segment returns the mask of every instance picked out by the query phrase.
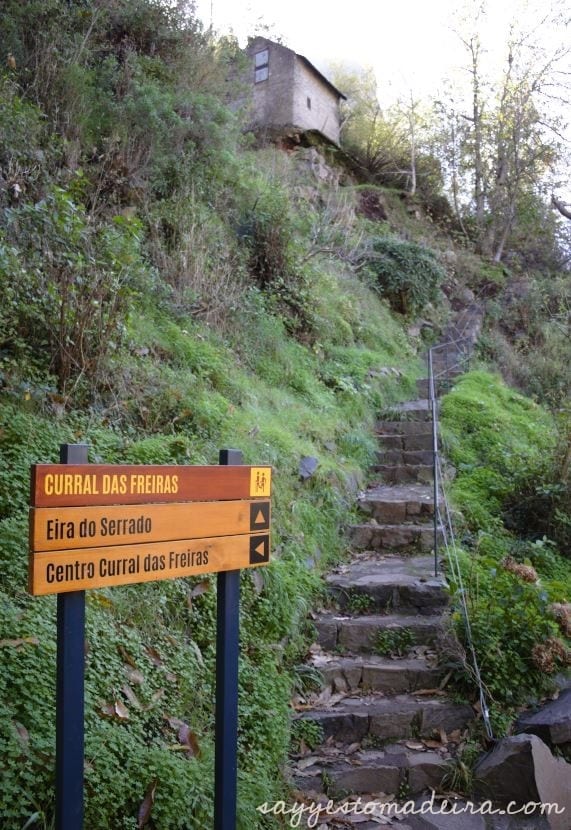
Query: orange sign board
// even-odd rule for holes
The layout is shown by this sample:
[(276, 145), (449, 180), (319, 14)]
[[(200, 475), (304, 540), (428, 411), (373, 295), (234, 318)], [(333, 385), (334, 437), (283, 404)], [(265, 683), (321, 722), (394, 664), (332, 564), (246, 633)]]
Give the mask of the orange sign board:
[(263, 565), (269, 563), (270, 543), (269, 533), (259, 533), (143, 544), (37, 553), (30, 555), (29, 590), (34, 595), (51, 594), (191, 576), (212, 572), (235, 570)]
[(239, 500), (257, 498), (269, 498), (271, 494), (271, 466), (241, 466), (127, 465), (98, 465), (36, 464), (32, 468), (31, 505), (37, 507), (100, 506), (118, 504), (141, 504), (165, 502), (210, 501)]
[(192, 538), (197, 539), (208, 537), (238, 535), (256, 532), (270, 531), (270, 502), (266, 500), (168, 503), (137, 505), (117, 505), (90, 507), (44, 508), (31, 508), (30, 513), (30, 548), (32, 552), (60, 551), (70, 549), (79, 549), (131, 544), (142, 544)]

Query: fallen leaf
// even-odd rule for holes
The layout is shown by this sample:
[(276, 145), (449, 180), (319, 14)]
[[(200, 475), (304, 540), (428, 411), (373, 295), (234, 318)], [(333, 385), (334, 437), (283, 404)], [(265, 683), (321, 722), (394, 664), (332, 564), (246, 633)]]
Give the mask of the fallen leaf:
[(415, 750), (424, 750), (425, 747), (423, 743), (409, 741), (405, 743), (405, 745), (408, 749)]
[(126, 674), (130, 682), (138, 685), (142, 685), (145, 679), (143, 673), (137, 669), (130, 667), (125, 667)]
[(35, 637), (25, 637), (27, 638), (7, 639), (0, 640), (0, 647), (9, 647), (18, 648), (24, 645), (39, 645), (39, 639)]
[(307, 757), (302, 759), (297, 762), (296, 767), (299, 770), (304, 770), (316, 764), (317, 759), (314, 757)]
[(29, 734), (27, 729), (20, 723), (16, 721), (13, 721), (13, 724), (19, 736), (23, 743), (29, 743)]
[(212, 584), (210, 580), (206, 579), (194, 585), (189, 595), (193, 598), (200, 596), (211, 591), (212, 589)]
[(196, 757), (200, 756), (200, 749), (196, 735), (191, 731), (189, 726), (184, 722), (179, 729), (177, 737), (181, 745), (187, 749), (188, 757)]
[(162, 667), (163, 661), (160, 655), (157, 650), (153, 647), (150, 646), (145, 648), (145, 650), (151, 661), (156, 667)]
[(205, 665), (201, 650), (195, 641), (191, 640), (189, 643), (189, 645), (192, 649), (196, 657), (198, 663), (200, 667), (204, 669)]
[(129, 716), (128, 710), (122, 702), (117, 700), (112, 703), (105, 704), (101, 707), (101, 711), (104, 716), (121, 721), (128, 720)]
[(137, 822), (137, 826), (138, 830), (142, 830), (149, 821), (154, 803), (156, 790), (158, 782), (155, 778), (148, 786), (143, 801), (142, 801), (138, 811)]
[(348, 696), (340, 693), (331, 694), (326, 703), (327, 707), (332, 707)]
[(440, 733), (440, 739), (442, 744), (446, 744), (448, 743), (448, 739), (447, 734), (444, 729), (441, 728), (439, 731)]
[(424, 740), (423, 743), (425, 747), (432, 749), (439, 749), (443, 746), (440, 742), (441, 741), (433, 740)]
[(147, 706), (143, 707), (146, 712), (153, 708), (156, 704), (158, 702), (163, 698), (165, 694), (165, 688), (161, 688), (152, 694), (150, 702)]
[(432, 688), (430, 689), (423, 689), (414, 691), (414, 695), (423, 696), (442, 696), (446, 694), (439, 688)]
[(123, 684), (122, 691), (125, 696), (130, 704), (138, 709), (142, 708), (140, 702), (131, 688), (128, 684)]
[(212, 587), (212, 583), (208, 580), (204, 580), (192, 587), (192, 589), (188, 591), (187, 596), (187, 604), (189, 609), (191, 610), (193, 605), (193, 599), (194, 599), (210, 591)]
[(133, 668), (136, 668), (136, 664), (134, 659), (123, 645), (119, 643), (118, 647), (118, 651), (125, 663)]

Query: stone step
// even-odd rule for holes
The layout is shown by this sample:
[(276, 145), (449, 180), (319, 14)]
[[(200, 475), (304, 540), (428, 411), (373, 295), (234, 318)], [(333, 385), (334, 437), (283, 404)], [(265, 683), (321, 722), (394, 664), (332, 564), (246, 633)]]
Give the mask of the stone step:
[(359, 507), (362, 512), (379, 522), (390, 524), (428, 520), (434, 514), (434, 507), (433, 488), (428, 485), (411, 484), (406, 486), (378, 486), (372, 487), (360, 496), (358, 502)]
[(380, 476), (385, 483), (398, 485), (410, 483), (430, 483), (433, 479), (433, 468), (432, 464), (403, 465), (381, 464), (375, 464), (370, 467), (370, 471)]
[(334, 693), (357, 693), (361, 691), (382, 692), (386, 694), (401, 694), (416, 691), (420, 689), (436, 689), (444, 675), (442, 668), (435, 665), (435, 660), (430, 661), (421, 657), (409, 657), (395, 658), (373, 655), (336, 656), (328, 653), (314, 654), (308, 663), (321, 673), (325, 686), (329, 686)]
[(377, 693), (363, 696), (346, 697), (331, 707), (323, 706), (301, 712), (295, 719), (310, 721), (321, 726), (324, 742), (329, 739), (349, 744), (362, 741), (366, 738), (374, 738), (380, 741), (410, 738), (431, 738), (442, 730), (448, 734), (457, 729), (464, 729), (474, 718), (473, 708), (467, 703), (456, 703), (443, 695), (438, 697), (407, 695), (386, 696)]
[(395, 633), (407, 631), (414, 645), (428, 645), (435, 641), (442, 627), (442, 616), (425, 616), (397, 614), (354, 616), (346, 616), (329, 613), (320, 614), (314, 622), (317, 632), (317, 641), (322, 648), (327, 650), (342, 649), (351, 653), (370, 652), (375, 648), (380, 633), (389, 632)]
[(396, 420), (391, 418), (378, 420), (375, 426), (375, 430), (379, 437), (383, 437), (392, 435), (405, 436), (432, 436), (432, 422), (418, 421)]
[(432, 465), (433, 459), (433, 454), (430, 449), (422, 450), (415, 450), (383, 449), (376, 451), (377, 464), (382, 465), (415, 466), (428, 466)]
[(321, 753), (313, 753), (290, 765), (290, 778), (295, 789), (305, 793), (321, 793), (326, 790), (330, 797), (339, 798), (348, 793), (357, 795), (369, 793), (397, 794), (401, 788), (414, 795), (426, 790), (439, 788), (447, 768), (448, 752), (421, 751), (409, 749), (404, 743), (387, 745), (382, 749), (358, 750), (344, 756), (343, 750), (334, 747)]
[[(347, 536), (351, 547), (357, 550), (382, 551), (395, 551), (413, 553), (427, 552), (434, 549), (434, 529), (432, 523), (415, 524), (409, 523), (397, 524), (379, 523), (373, 520), (372, 522), (350, 525), (347, 529)], [(438, 536), (439, 542), (443, 541), (443, 536), (439, 529)]]
[(391, 451), (431, 451), (433, 446), (433, 439), (432, 430), (419, 434), (415, 433), (411, 434), (378, 434), (377, 439), (379, 447)]
[(431, 412), (425, 399), (420, 399), (403, 402), (392, 407), (388, 411), (391, 417), (386, 420), (426, 421), (431, 420)]
[(358, 608), (365, 610), (367, 614), (377, 611), (415, 613), (428, 615), (441, 613), (448, 603), (449, 596), (444, 575), (434, 576), (434, 562), (432, 556), (415, 556), (405, 557), (393, 555), (386, 555), (373, 559), (357, 559), (348, 565), (342, 566), (324, 578), (329, 590), (342, 610)]
[[(441, 397), (448, 392), (449, 392), (454, 384), (456, 375), (453, 376), (443, 377), (435, 379), (434, 386), (434, 390), (436, 397)], [(424, 398), (428, 398), (429, 394), (429, 383), (427, 378), (423, 378), (416, 381), (418, 395)]]

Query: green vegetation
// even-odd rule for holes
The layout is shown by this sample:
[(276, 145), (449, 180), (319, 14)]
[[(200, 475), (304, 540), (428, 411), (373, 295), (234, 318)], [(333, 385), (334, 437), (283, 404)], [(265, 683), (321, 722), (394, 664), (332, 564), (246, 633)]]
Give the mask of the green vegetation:
[[(482, 676), (495, 706), (492, 711), (498, 730), (508, 725), (502, 714), (502, 707), (513, 707), (550, 690), (554, 675), (571, 665), (571, 652), (567, 628), (558, 624), (552, 610), (553, 604), (568, 601), (571, 578), (571, 565), (551, 540), (534, 535), (533, 523), (522, 521), (518, 528), (509, 518), (508, 505), (513, 504), (532, 481), (537, 489), (550, 477), (558, 460), (556, 423), (551, 415), (535, 403), (510, 389), (497, 376), (480, 371), (468, 373), (442, 401), (442, 416), (446, 453), (458, 471), (450, 489), (453, 503), (461, 512), (463, 526), (461, 568), (468, 594), (470, 620)], [(455, 620), (461, 639), (466, 639), (461, 614), (455, 613)]]
[(503, 374), (527, 394), (555, 409), (566, 407), (571, 396), (571, 363), (569, 359), (569, 328), (571, 317), (571, 277), (568, 273), (549, 270), (542, 272), (536, 270), (514, 277), (489, 304), (487, 332), (480, 345), (481, 354), (500, 368)]
[(411, 648), (414, 642), (414, 637), (410, 629), (404, 628), (393, 628), (379, 631), (376, 636), (374, 646), (374, 650), (382, 656), (397, 656), (401, 657), (406, 655)]
[(501, 523), (501, 510), (504, 498), (527, 476), (538, 476), (545, 471), (547, 462), (556, 445), (556, 433), (553, 418), (539, 406), (503, 384), (498, 377), (484, 372), (471, 372), (460, 381), (442, 402), (442, 423), (447, 456), (458, 471), (453, 490), (455, 502), (462, 511), (469, 525), (476, 529), (492, 530)]
[(382, 295), (387, 297), (394, 310), (402, 314), (417, 313), (429, 303), (435, 301), (438, 296), (437, 289), (446, 274), (431, 249), (397, 239), (382, 238), (373, 240), (369, 269), (377, 279)]
[[(381, 183), (409, 185), (418, 177), (418, 204), (399, 190), (348, 183), (334, 187), (312, 178), (300, 153), (258, 148), (227, 101), (241, 93), (239, 69), (243, 56), (233, 39), (212, 39), (185, 4), (156, 0), (6, 1), (0, 33), (0, 535), (0, 628), (0, 749), (3, 771), (0, 817), (3, 830), (53, 827), (55, 598), (31, 598), (26, 591), (29, 477), (31, 463), (57, 461), (60, 443), (88, 442), (92, 463), (216, 464), (219, 447), (238, 447), (248, 462), (274, 465), (273, 562), (266, 568), (242, 574), (238, 829), (275, 827), (255, 806), (284, 797), (283, 766), (289, 746), (315, 746), (322, 738), (309, 721), (291, 721), (291, 691), (314, 686), (318, 678), (301, 668), (312, 635), (306, 614), (322, 590), (321, 573), (344, 554), (341, 530), (376, 449), (371, 427), (379, 414), (415, 393), (422, 337), (406, 333), (419, 314), (438, 330), (468, 284), (491, 295), (510, 288), (509, 271), (476, 257), (443, 195), (443, 172), (426, 148), (412, 160), (397, 141), (397, 180), (386, 168)], [(86, 826), (91, 830), (132, 830), (150, 824), (160, 830), (199, 830), (212, 824), (215, 604), (214, 579), (163, 581), (88, 593), (86, 657)], [(466, 520), (466, 568), (486, 675), (497, 700), (510, 704), (545, 687), (542, 678), (565, 661), (552, 604), (568, 600), (569, 565), (561, 556), (570, 540), (569, 479), (558, 469), (554, 418), (483, 372), (463, 380), (442, 407), (450, 455), (458, 471), (453, 495)], [(551, 294), (541, 282), (542, 326), (526, 328), (525, 355), (537, 346), (536, 368), (542, 375), (510, 373), (539, 399), (559, 407), (567, 387), (565, 279), (556, 279)], [(409, 645), (407, 631), (378, 642), (384, 653), (403, 653)], [(501, 337), (520, 331), (524, 304), (515, 302)], [(485, 351), (510, 370), (497, 345), (505, 342), (492, 329)], [(318, 458), (317, 472), (302, 482), (298, 464), (305, 455)], [(348, 598), (351, 612), (369, 612), (370, 597), (355, 594)], [(521, 494), (533, 527), (522, 535), (524, 519), (513, 494)], [(537, 568), (541, 583), (527, 583), (516, 566)], [(450, 230), (462, 237), (464, 247), (451, 250)], [(544, 249), (557, 267), (549, 234)], [(382, 169), (385, 134), (376, 150)]]
[(300, 719), (293, 721), (291, 732), (292, 746), (295, 752), (299, 752), (303, 744), (310, 749), (313, 750), (323, 742), (323, 729), (321, 725), (315, 721)]
[(366, 614), (370, 613), (374, 603), (373, 598), (368, 594), (353, 590), (348, 593), (347, 600), (347, 608), (350, 613), (358, 615), (361, 614)]
[[(297, 684), (315, 682), (298, 670), (308, 645), (307, 612), (321, 590), (320, 573), (344, 551), (340, 529), (375, 449), (370, 429), (377, 410), (411, 394), (421, 367), (401, 321), (352, 269), (366, 243), (350, 187), (342, 196), (316, 184), (308, 200), (304, 168), (273, 148), (253, 152), (237, 118), (225, 105), (229, 59), (240, 56), (233, 42), (213, 42), (181, 7), (147, 0), (73, 4), (54, 0), (47, 3), (7, 3), (0, 38), (0, 56), (12, 55), (0, 81), (0, 557), (4, 577), (0, 605), (0, 750), (3, 760), (0, 824), (8, 830), (52, 827), (55, 700), (55, 597), (31, 598), (26, 591), (29, 476), (31, 463), (57, 461), (60, 443), (88, 442), (91, 462), (183, 464), (216, 463), (221, 446), (241, 448), (247, 462), (274, 465), (272, 564), (242, 576), (239, 767), (239, 828), (268, 826), (255, 807), (284, 796), (281, 772), (290, 743), (290, 697)], [(160, 830), (201, 830), (212, 823), (215, 626), (215, 581), (210, 577), (143, 584), (89, 592), (87, 611), (86, 741), (86, 826), (93, 830), (134, 830), (152, 802), (151, 821)], [(303, 456), (316, 456), (320, 466), (304, 483), (297, 470)]]

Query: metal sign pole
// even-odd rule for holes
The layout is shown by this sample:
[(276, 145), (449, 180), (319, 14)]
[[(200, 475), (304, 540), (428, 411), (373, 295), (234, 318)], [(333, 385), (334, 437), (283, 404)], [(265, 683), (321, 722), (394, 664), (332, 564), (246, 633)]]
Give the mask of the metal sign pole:
[[(217, 584), (216, 687), (215, 742), (215, 795), (214, 830), (235, 830), (237, 809), (237, 760), (239, 623), (240, 570), (218, 573)], [(219, 461), (221, 465), (243, 465), (243, 454), (237, 450), (227, 449), (220, 451)]]
[[(84, 732), (84, 686), (85, 594), (84, 590), (57, 594), (57, 662), (56, 685), (56, 775), (55, 802), (56, 830), (81, 830), (83, 826)], [(60, 446), (60, 462), (64, 464), (88, 464), (88, 446), (83, 444), (65, 444)]]

